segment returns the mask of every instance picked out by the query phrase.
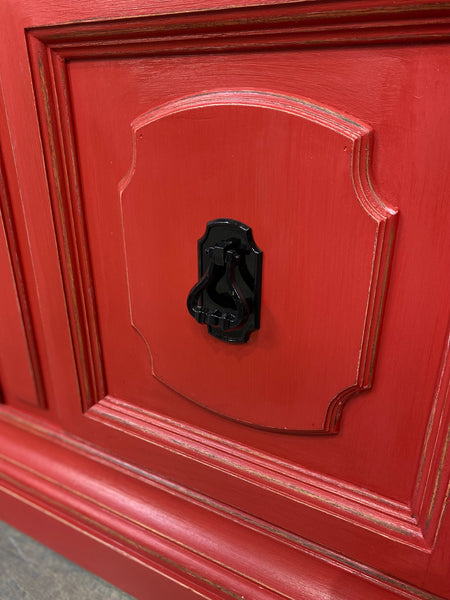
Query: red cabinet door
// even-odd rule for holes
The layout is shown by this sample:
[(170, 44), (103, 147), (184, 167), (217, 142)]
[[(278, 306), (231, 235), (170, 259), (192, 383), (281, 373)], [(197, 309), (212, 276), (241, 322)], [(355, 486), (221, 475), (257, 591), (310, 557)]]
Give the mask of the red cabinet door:
[[(5, 35), (1, 47), (5, 116), (1, 140), (13, 157), (4, 169), (21, 190), (10, 194), (9, 256), (15, 257), (11, 242), (23, 248), (21, 262), (26, 289), (16, 311), (31, 306), (27, 340), (36, 354), (30, 373), (41, 373), (38, 409), (6, 399), (0, 410), (8, 449), (2, 467), (6, 516), (22, 515), (26, 529), (142, 598), (156, 569), (161, 591), (170, 579), (182, 584), (173, 594), (201, 593), (210, 598), (449, 598), (448, 549), (450, 530), (446, 508), (448, 485), (448, 339), (450, 250), (448, 189), (449, 15), (446, 4), (281, 2), (216, 6), (181, 1), (172, 5), (102, 7), (99, 1), (63, 9), (54, 2), (32, 8), (24, 1), (4, 8)], [(213, 336), (189, 314), (185, 300), (198, 278), (197, 242), (210, 220), (228, 218), (248, 225), (263, 255), (260, 326), (244, 344), (230, 344)], [(92, 535), (91, 542), (61, 540), (56, 519)], [(4, 299), (6, 327), (26, 356), (18, 327), (10, 317), (12, 291)], [(25, 514), (24, 505), (45, 508), (51, 534)], [(84, 550), (105, 539), (111, 548), (89, 557)], [(237, 310), (231, 293), (220, 291), (226, 310)], [(123, 573), (133, 563), (137, 577)], [(13, 385), (33, 387), (26, 379)]]

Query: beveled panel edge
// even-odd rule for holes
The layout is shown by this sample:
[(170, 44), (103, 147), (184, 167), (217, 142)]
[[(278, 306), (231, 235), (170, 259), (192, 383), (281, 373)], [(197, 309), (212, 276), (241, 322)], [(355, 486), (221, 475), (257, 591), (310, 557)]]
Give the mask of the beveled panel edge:
[[(161, 119), (177, 113), (210, 106), (243, 106), (276, 110), (305, 119), (345, 137), (351, 146), (350, 172), (356, 199), (364, 211), (377, 225), (374, 241), (373, 254), (364, 323), (356, 368), (356, 378), (330, 398), (324, 417), (322, 429), (316, 430), (278, 429), (235, 420), (248, 426), (269, 431), (280, 431), (291, 434), (314, 433), (337, 433), (343, 409), (348, 400), (371, 387), (376, 356), (377, 345), (382, 317), (394, 242), (398, 210), (383, 203), (374, 192), (370, 179), (370, 150), (372, 131), (367, 125), (347, 115), (342, 115), (327, 107), (320, 106), (304, 98), (287, 96), (279, 93), (257, 90), (235, 90), (209, 91), (177, 99), (152, 109), (136, 118), (131, 124), (132, 136), (132, 158), (130, 168), (119, 184), (119, 192), (123, 215), (123, 196), (135, 173), (137, 156), (137, 135), (141, 128)], [(144, 342), (149, 355), (153, 375), (162, 383), (182, 395), (157, 373), (152, 357), (152, 344), (139, 329), (134, 321), (129, 277), (127, 273), (128, 294), (131, 324)], [(125, 256), (127, 260), (125, 229), (123, 229)], [(206, 405), (197, 403), (207, 410), (212, 410)], [(231, 418), (226, 415), (212, 411), (225, 418)]]
[[(11, 201), (10, 184), (7, 174), (5, 160), (5, 155), (10, 149), (6, 138), (7, 120), (5, 114), (5, 108), (3, 100), (3, 93), (0, 87), (0, 133), (4, 134), (3, 144), (0, 139), (0, 225), (4, 230), (5, 237), (19, 308), (28, 356), (35, 394), (34, 402), (24, 400), (25, 405), (30, 404), (42, 409), (47, 408), (46, 394), (33, 321), (29, 300), (28, 288), (23, 271), (23, 257), (19, 247), (13, 207)], [(4, 401), (0, 387), (0, 404)]]
[(201, 463), (205, 471), (218, 471), (243, 481), (259, 494), (267, 494), (268, 498), (282, 497), (284, 503), (294, 506), (300, 504), (314, 511), (322, 511), (370, 531), (427, 553), (429, 548), (416, 521), (412, 516), (409, 505), (394, 501), (348, 483), (303, 468), (268, 454), (206, 432), (198, 428), (131, 405), (116, 398), (106, 397), (88, 411), (87, 416), (129, 436), (137, 437), (166, 454)]
[[(38, 52), (43, 58), (41, 69), (50, 62), (65, 72), (65, 61), (90, 57), (107, 58), (122, 56), (151, 56), (155, 54), (165, 55), (179, 52), (228, 51), (235, 49), (257, 50), (263, 48), (309, 48), (323, 45), (343, 46), (416, 42), (424, 43), (450, 40), (450, 2), (417, 3), (410, 1), (393, 5), (390, 0), (376, 0), (369, 8), (355, 9), (344, 2), (324, 3), (311, 3), (295, 2), (278, 6), (269, 5), (164, 14), (106, 20), (99, 20), (33, 27), (26, 30), (31, 64), (36, 61)], [(435, 540), (446, 498), (442, 479), (443, 465), (448, 469), (447, 437), (436, 447), (437, 428), (432, 425), (427, 436), (424, 456), (430, 457), (430, 448), (440, 447), (442, 451), (436, 455), (426, 481), (432, 482), (433, 493), (428, 494), (428, 500), (420, 495), (423, 488), (420, 469), (412, 508), (405, 505), (405, 514), (421, 506), (419, 517), (413, 517), (413, 521), (423, 523), (422, 514), (440, 515), (429, 520), (430, 526), (427, 535), (428, 544)], [(212, 33), (204, 45), (200, 44), (206, 34), (204, 26)], [(430, 422), (437, 423), (432, 409)], [(429, 501), (434, 508), (430, 513), (427, 509)], [(181, 28), (181, 35), (172, 35)], [(105, 394), (97, 394), (97, 399), (103, 398)], [(329, 419), (337, 419), (332, 412)], [(342, 404), (336, 403), (337, 411)], [(130, 44), (123, 43), (129, 38)]]
[(49, 192), (56, 235), (74, 352), (77, 368), (81, 403), (84, 410), (105, 396), (106, 383), (104, 376), (102, 354), (98, 328), (94, 289), (86, 236), (76, 153), (73, 132), (70, 96), (66, 74), (66, 63), (33, 36), (27, 36), (28, 51)]
[[(284, 530), (271, 526), (266, 522), (119, 459), (63, 433), (55, 427), (12, 410), (0, 412), (0, 431), (2, 438), (8, 440), (8, 453), (0, 453), (0, 506), (4, 506), (4, 496), (13, 497), (13, 515), (20, 514), (22, 504), (30, 507), (38, 519), (41, 514), (50, 518), (47, 524), (60, 523), (66, 526), (67, 533), (82, 532), (85, 539), (94, 539), (120, 552), (124, 558), (133, 557), (147, 569), (161, 573), (211, 599), (251, 597), (259, 600), (294, 599), (300, 588), (306, 595), (305, 600), (316, 600), (325, 581), (334, 586), (340, 581), (344, 595), (349, 585), (358, 587), (361, 597), (383, 600), (385, 592), (409, 600), (443, 600), (441, 597)], [(285, 577), (271, 567), (275, 557), (281, 557)], [(44, 543), (49, 542), (41, 528), (35, 535)], [(233, 551), (237, 544), (246, 557), (244, 566), (240, 554)], [(210, 531), (215, 531), (223, 543), (211, 538)], [(186, 518), (191, 525), (186, 528)]]
[(92, 56), (104, 57), (176, 53), (193, 51), (200, 52), (227, 51), (238, 48), (249, 51), (264, 48), (296, 48), (320, 46), (351, 45), (379, 43), (403, 43), (407, 41), (436, 41), (448, 38), (450, 31), (450, 2), (419, 3), (409, 2), (399, 4), (384, 0), (379, 0), (362, 9), (343, 1), (327, 3), (319, 2), (293, 2), (288, 4), (239, 7), (227, 7), (218, 9), (192, 10), (127, 18), (78, 22), (32, 28), (27, 30), (66, 59), (77, 59)]
[(450, 476), (450, 323), (442, 354), (441, 363), (435, 387), (434, 399), (424, 443), (417, 479), (412, 502), (412, 509), (429, 543), (435, 545), (450, 492), (449, 480)]

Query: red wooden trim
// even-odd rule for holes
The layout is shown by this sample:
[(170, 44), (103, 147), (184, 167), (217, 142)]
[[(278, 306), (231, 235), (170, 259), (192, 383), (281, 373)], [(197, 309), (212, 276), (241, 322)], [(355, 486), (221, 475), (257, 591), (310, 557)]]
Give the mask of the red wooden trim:
[[(212, 600), (234, 598), (316, 600), (331, 593), (335, 599), (368, 598), (375, 600), (390, 600), (396, 598), (435, 600), (439, 598), (306, 540), (271, 526), (264, 522), (152, 475), (61, 434), (58, 430), (21, 419), (11, 412), (2, 414), (0, 433), (8, 448), (8, 456), (0, 455), (0, 503), (3, 517), (40, 540), (45, 532), (45, 543), (116, 584), (123, 585), (138, 598), (148, 598), (149, 585), (156, 585), (156, 591), (165, 589), (166, 597), (188, 600), (195, 597), (194, 592)], [(137, 575), (133, 585), (131, 576), (123, 577), (124, 564), (131, 565)], [(101, 548), (102, 561), (96, 560), (88, 550)], [(119, 566), (120, 572), (114, 573), (104, 555)], [(168, 579), (184, 587), (184, 591), (168, 585)], [(155, 578), (155, 570), (162, 574)]]
[(39, 39), (50, 48), (65, 58), (74, 59), (95, 56), (106, 57), (176, 52), (227, 51), (238, 48), (248, 50), (265, 48), (290, 47), (296, 48), (329, 45), (348, 45), (374, 43), (403, 43), (407, 41), (436, 41), (448, 38), (450, 26), (450, 5), (447, 1), (415, 4), (408, 2), (393, 5), (388, 1), (371, 3), (363, 8), (355, 8), (355, 2), (312, 3), (296, 2), (276, 6), (224, 7), (218, 10), (196, 11), (183, 10), (170, 14), (80, 22), (29, 29), (29, 34)]
[[(70, 93), (68, 88), (65, 61), (90, 57), (105, 57), (186, 52), (249, 50), (270, 47), (293, 47), (329, 44), (335, 45), (410, 40), (447, 39), (450, 31), (450, 3), (432, 3), (419, 6), (374, 4), (363, 9), (355, 9), (353, 3), (335, 3), (324, 6), (317, 2), (313, 7), (302, 2), (287, 5), (250, 7), (246, 9), (225, 8), (215, 11), (192, 11), (161, 16), (67, 24), (30, 29), (27, 37), (48, 177), (71, 324), (72, 338), (77, 364), (83, 407), (87, 409), (107, 394), (95, 303), (95, 294), (86, 239), (82, 202), (72, 124)], [(357, 391), (370, 385), (375, 356), (373, 352), (361, 371), (358, 382), (336, 396), (327, 416), (324, 429), (335, 432), (345, 401)], [(369, 346), (376, 347), (378, 328), (372, 329), (373, 318), (369, 318), (365, 336), (363, 358)], [(361, 198), (374, 196), (369, 184), (358, 175), (355, 180), (360, 182)], [(392, 243), (387, 241), (388, 254), (378, 245), (374, 260), (380, 264), (380, 252), (388, 264)], [(371, 312), (374, 298), (380, 299), (379, 289), (374, 289), (375, 295), (367, 309)], [(385, 289), (388, 270), (382, 273), (381, 289)], [(384, 225), (380, 223), (380, 240), (384, 235)], [(374, 278), (378, 277), (377, 272), (378, 264), (374, 264)], [(379, 315), (374, 315), (375, 321), (379, 322)]]
[[(64, 128), (64, 146), (59, 148), (63, 164), (76, 164), (70, 125), (70, 98), (64, 85), (65, 62), (61, 57), (75, 59), (87, 56), (110, 57), (114, 55), (129, 55), (128, 42), (133, 39), (133, 52), (140, 55), (153, 52), (154, 47), (161, 53), (171, 52), (176, 47), (180, 49), (189, 37), (189, 49), (201, 50), (207, 29), (220, 46), (227, 37), (227, 49), (247, 47), (243, 41), (257, 34), (262, 41), (273, 34), (290, 43), (294, 36), (301, 37), (307, 29), (319, 44), (324, 31), (338, 45), (346, 44), (345, 30), (359, 24), (365, 43), (373, 41), (373, 30), (382, 37), (386, 31), (397, 32), (407, 26), (411, 39), (420, 40), (428, 39), (430, 28), (437, 28), (447, 40), (450, 32), (450, 3), (424, 4), (420, 6), (402, 5), (373, 6), (363, 10), (354, 10), (354, 4), (347, 4), (338, 12), (335, 4), (327, 6), (327, 10), (316, 9), (297, 3), (288, 7), (256, 7), (246, 10), (223, 9), (217, 12), (216, 19), (211, 22), (211, 13), (191, 13), (139, 18), (79, 23), (33, 29), (28, 32), (30, 58), (33, 66), (36, 93), (41, 114), (41, 130), (54, 129), (59, 121), (57, 132)], [(63, 261), (69, 271), (66, 280), (71, 280), (70, 272), (81, 271), (83, 280), (77, 286), (75, 308), (86, 297), (90, 279), (84, 227), (76, 166), (67, 176), (67, 186), (72, 190), (61, 207), (73, 204), (75, 246), (80, 254), (71, 268), (72, 257), (66, 254)], [(95, 364), (101, 365), (101, 353), (95, 328), (96, 318), (94, 303), (89, 306), (81, 304), (77, 310), (79, 317), (73, 316), (74, 331), (82, 321), (86, 332), (92, 331), (92, 342), (85, 350), (80, 337), (78, 353), (79, 370), (82, 381), (87, 371), (95, 374), (98, 382), (100, 370)], [(408, 528), (412, 526), (419, 545), (425, 544), (415, 518), (420, 516), (408, 506), (402, 506), (398, 523), (392, 523), (389, 516), (385, 518), (385, 499), (374, 502), (390, 535), (404, 527), (405, 519)], [(43, 88), (55, 94), (51, 118), (45, 126)], [(347, 397), (345, 393), (338, 399), (328, 417), (328, 423), (336, 421)], [(99, 401), (107, 392), (104, 382), (95, 392), (92, 379), (89, 396)], [(369, 181), (358, 177), (361, 196), (373, 196)], [(361, 375), (363, 380), (370, 380), (374, 359), (373, 355)], [(376, 293), (383, 295), (388, 275), (388, 270), (380, 274), (381, 283)], [(68, 225), (61, 226), (60, 240), (68, 238)], [(65, 174), (68, 169), (56, 163), (49, 167)], [(392, 251), (392, 240), (384, 246), (384, 252), (388, 254)], [(378, 326), (367, 334), (373, 339), (377, 337)], [(180, 31), (184, 29), (190, 32), (173, 37), (173, 31)], [(376, 256), (375, 272), (383, 260)], [(57, 135), (49, 130), (44, 139)], [(165, 44), (166, 38), (170, 38), (170, 49)], [(385, 232), (382, 226), (378, 235), (384, 236)], [(86, 400), (85, 408), (93, 404)], [(81, 222), (74, 223), (78, 214)], [(66, 292), (69, 299), (74, 292)], [(236, 29), (240, 34), (233, 38)], [(298, 29), (300, 22), (303, 29)]]
[[(3, 100), (3, 92), (0, 86), (0, 139), (4, 141), (0, 147), (0, 217), (4, 230), (20, 313), (31, 375), (34, 388), (34, 396), (20, 399), (26, 403), (32, 404), (40, 408), (46, 408), (46, 403), (44, 383), (38, 351), (35, 329), (29, 300), (30, 288), (26, 281), (23, 260), (24, 248), (20, 249), (18, 237), (17, 223), (21, 217), (14, 211), (11, 200), (11, 186), (16, 187), (17, 183), (7, 176), (7, 164), (12, 171), (13, 159), (9, 144), (9, 132), (6, 113)], [(17, 369), (22, 369), (25, 365), (17, 365)]]
[[(170, 598), (170, 600), (195, 600), (208, 597), (203, 594), (192, 590), (159, 570), (153, 565), (145, 563), (137, 557), (116, 547), (100, 535), (96, 536), (86, 530), (83, 523), (64, 518), (52, 511), (48, 505), (43, 505), (25, 497), (21, 489), (19, 493), (13, 486), (7, 488), (0, 484), (0, 506), (2, 517), (13, 526), (84, 568), (115, 585), (138, 599), (147, 599), (150, 589), (152, 594), (158, 594), (160, 598)], [(219, 600), (219, 596), (208, 595), (213, 600)], [(45, 530), (45, 537), (41, 534)]]
[[(291, 32), (286, 28), (280, 39), (276, 30), (274, 17), (270, 28), (257, 33), (248, 31), (243, 38), (254, 40), (259, 35), (269, 47), (277, 47), (281, 43), (289, 47), (292, 38), (296, 40), (294, 45), (310, 45), (383, 42), (394, 43), (404, 40), (422, 42), (448, 39), (448, 21), (449, 5), (445, 3), (426, 3), (419, 7), (402, 2), (385, 11), (386, 3), (378, 3), (378, 8), (360, 11), (364, 18), (359, 21), (358, 11), (354, 9), (355, 3), (327, 4), (317, 3), (301, 4), (296, 2), (292, 9), (298, 10), (299, 14), (308, 7), (327, 6), (327, 18), (321, 22), (321, 33), (314, 33), (313, 27), (309, 27), (306, 32), (299, 28)], [(445, 505), (445, 482), (448, 471), (448, 458), (446, 452), (448, 438), (443, 420), (441, 423), (440, 407), (446, 407), (446, 382), (448, 375), (448, 367), (444, 367), (437, 388), (435, 409), (433, 409), (424, 462), (424, 475), (419, 477), (420, 491), (418, 503), (413, 507), (427, 506), (432, 508), (431, 512), (420, 512), (418, 520), (407, 517), (408, 506), (398, 508), (398, 513), (404, 516), (404, 522), (412, 524), (411, 529), (418, 534), (419, 544), (426, 550), (433, 542), (434, 536), (438, 531)], [(136, 55), (137, 37), (129, 41), (124, 37), (117, 43), (108, 44), (105, 39), (88, 43), (77, 41), (73, 49), (71, 39), (67, 37), (60, 46), (54, 45), (55, 53), (50, 61), (57, 65), (59, 57), (80, 58), (87, 56), (117, 56), (119, 52)], [(161, 41), (162, 32), (160, 38), (155, 40), (146, 37), (140, 47), (144, 53), (159, 52), (187, 51), (193, 48), (202, 51), (198, 43), (191, 45), (191, 40), (182, 35), (164, 45)], [(224, 46), (224, 39), (228, 45), (231, 39), (231, 49), (263, 47), (251, 42), (248, 46), (242, 45), (241, 37), (234, 37), (218, 29), (211, 37), (213, 46), (206, 44), (203, 48), (221, 51), (230, 46)], [(347, 22), (339, 21), (339, 26), (333, 30), (333, 18), (339, 19), (341, 15), (334, 14), (330, 7), (346, 7)], [(136, 36), (145, 19), (131, 20), (121, 20), (120, 26), (136, 25), (131, 33)], [(93, 31), (94, 23), (75, 25), (65, 28), (61, 27), (61, 31), (71, 33), (77, 28)], [(43, 28), (31, 32), (30, 38), (35, 35), (42, 40), (50, 29)], [(350, 37), (353, 29), (364, 30), (364, 37)], [(433, 535), (426, 533), (425, 544), (419, 533), (424, 526), (427, 531), (434, 531)], [(130, 426), (129, 433), (135, 434), (143, 429), (145, 438), (145, 426), (134, 429)], [(378, 25), (370, 25), (369, 21), (376, 15), (379, 20)], [(281, 15), (280, 9), (273, 9), (272, 15)], [(253, 9), (255, 11), (264, 11), (269, 14), (269, 8)], [(326, 30), (326, 19), (330, 19), (329, 27), (331, 31)], [(65, 135), (60, 124), (57, 130), (61, 135)], [(58, 27), (51, 29), (52, 35), (58, 32)], [(423, 516), (431, 514), (431, 519), (423, 520)], [(421, 497), (422, 491), (425, 484), (426, 494)], [(80, 231), (77, 225), (73, 225), (74, 231)], [(225, 18), (222, 25), (230, 24)], [(94, 397), (100, 398), (101, 394), (94, 393)], [(122, 29), (120, 35), (125, 36), (126, 32)], [(97, 407), (88, 413), (95, 414)], [(107, 21), (108, 28), (114, 22)], [(340, 34), (336, 38), (332, 37), (336, 32)], [(235, 13), (230, 9), (228, 16)], [(420, 530), (415, 524), (420, 522)], [(349, 25), (356, 23), (355, 27)], [(423, 483), (429, 481), (430, 485)]]
[[(92, 57), (132, 56), (190, 51), (250, 49), (276, 46), (293, 47), (329, 44), (368, 43), (412, 41), (421, 42), (439, 39), (448, 40), (450, 29), (450, 3), (424, 3), (420, 6), (405, 2), (398, 5), (375, 3), (364, 9), (354, 9), (354, 3), (314, 4), (295, 3), (290, 5), (217, 10), (213, 20), (211, 12), (188, 12), (182, 14), (80, 23), (30, 29), (27, 33), (43, 132), (46, 127), (54, 128), (54, 135), (63, 138), (58, 151), (61, 156), (56, 166), (66, 179), (67, 197), (62, 206), (71, 206), (73, 223), (60, 226), (60, 241), (65, 237), (64, 228), (71, 233), (74, 246), (80, 254), (74, 258), (69, 254), (62, 260), (75, 272), (81, 270), (82, 278), (74, 289), (86, 332), (92, 331), (91, 323), (95, 323), (95, 307), (83, 305), (89, 279), (87, 259), (82, 220), (76, 221), (80, 206), (79, 194), (72, 191), (78, 187), (76, 168), (71, 172), (67, 165), (76, 159), (71, 149), (70, 98), (63, 87), (65, 60)], [(417, 506), (400, 505), (392, 511), (388, 499), (373, 497), (371, 509), (366, 511), (363, 490), (356, 491), (356, 505), (328, 501), (321, 482), (316, 484), (313, 496), (337, 514), (345, 514), (352, 522), (363, 523), (365, 527), (379, 529), (389, 538), (402, 539), (422, 550), (428, 549), (437, 531), (439, 519), (428, 520), (427, 537), (423, 537), (424, 520), (421, 515), (427, 513), (427, 502), (423, 504), (425, 513), (417, 510)], [(169, 441), (162, 441), (153, 415), (144, 416), (123, 403), (120, 408), (106, 399), (89, 412), (89, 416), (134, 435), (138, 429), (148, 441), (155, 440), (168, 452), (172, 452)], [(89, 352), (83, 351), (84, 341), (80, 338), (78, 353), (79, 372), (96, 372), (95, 362), (101, 364), (101, 355), (94, 335)], [(434, 514), (440, 515), (445, 504), (445, 493), (427, 495), (435, 508)], [(443, 452), (434, 459), (434, 469), (429, 475), (430, 485), (440, 477)], [(51, 117), (45, 125), (45, 100), (42, 96), (42, 89), (47, 89), (52, 105)], [(204, 451), (205, 437), (189, 451), (199, 459)], [(90, 398), (101, 399), (108, 390), (95, 391), (92, 378)], [(329, 417), (330, 422), (338, 418), (342, 403), (338, 402)], [(387, 271), (380, 275), (382, 282), (378, 293), (383, 293), (388, 275)], [(335, 486), (332, 493), (337, 499), (341, 491), (340, 485)], [(311, 502), (306, 493), (300, 492), (301, 502)], [(362, 184), (363, 193), (372, 193), (367, 182)], [(215, 461), (226, 445), (221, 439)], [(242, 476), (244, 471), (240, 466), (230, 472)], [(363, 376), (368, 378), (374, 363), (369, 360), (369, 372)], [(384, 246), (390, 254), (393, 245), (389, 243)], [(85, 400), (85, 409), (93, 402)], [(285, 470), (277, 461), (277, 469)], [(432, 438), (427, 447), (434, 447)], [(377, 329), (369, 334), (376, 337)], [(74, 315), (73, 320), (75, 329), (77, 320)], [(385, 234), (381, 227), (380, 236)]]
[[(410, 507), (376, 495), (329, 477), (312, 472), (232, 442), (227, 441), (193, 427), (176, 423), (169, 419), (135, 407), (114, 398), (105, 398), (87, 412), (88, 417), (140, 439), (151, 445), (160, 447), (178, 460), (188, 459), (202, 464), (205, 473), (219, 470), (222, 478), (239, 479), (243, 485), (256, 486), (261, 497), (267, 497), (267, 502), (273, 514), (275, 503), (280, 504), (279, 517), (302, 509), (303, 518), (297, 517), (304, 527), (308, 512), (319, 510), (369, 531), (383, 534), (384, 538), (403, 543), (409, 547), (427, 553), (428, 546), (416, 521), (411, 515)], [(296, 523), (291, 523), (291, 529), (295, 531)], [(213, 488), (215, 483), (211, 477)]]
[(450, 492), (447, 482), (450, 471), (449, 445), (450, 437), (449, 421), (450, 409), (450, 326), (448, 336), (443, 352), (440, 372), (437, 379), (434, 402), (431, 412), (420, 465), (412, 506), (426, 538), (431, 544), (435, 544)]
[(72, 339), (78, 370), (79, 384), (83, 406), (86, 409), (105, 395), (105, 385), (95, 306), (95, 295), (87, 249), (83, 212), (80, 205), (80, 189), (71, 122), (71, 112), (67, 94), (65, 71), (65, 62), (36, 39), (30, 39), (33, 59), (32, 68), (36, 97), (54, 221), (58, 239), (58, 247), (64, 280), (67, 304), (71, 326)]
[[(118, 186), (123, 210), (123, 196), (135, 173), (137, 153), (136, 146), (136, 136), (142, 127), (169, 115), (201, 107), (223, 105), (259, 106), (292, 114), (312, 121), (339, 133), (347, 138), (351, 149), (351, 175), (355, 194), (354, 203), (358, 202), (369, 218), (373, 219), (378, 226), (374, 242), (371, 279), (369, 283), (364, 329), (361, 333), (361, 345), (356, 370), (356, 379), (348, 381), (348, 386), (341, 390), (337, 390), (334, 396), (330, 397), (322, 428), (316, 433), (336, 433), (339, 428), (340, 417), (345, 403), (355, 395), (371, 387), (378, 339), (394, 239), (397, 210), (386, 206), (374, 193), (370, 180), (370, 143), (372, 131), (369, 126), (300, 98), (293, 98), (277, 94), (252, 90), (229, 90), (225, 91), (213, 91), (175, 100), (137, 117), (131, 126), (133, 152), (131, 165), (127, 174)], [(139, 333), (149, 351), (153, 375), (164, 384), (184, 395), (182, 390), (175, 390), (171, 383), (159, 375), (152, 359), (152, 340), (146, 338), (143, 332), (139, 330), (133, 318), (132, 295), (130, 291), (130, 319), (133, 326)], [(284, 429), (292, 433), (305, 433), (294, 429)], [(128, 278), (128, 285), (130, 290), (131, 283)]]

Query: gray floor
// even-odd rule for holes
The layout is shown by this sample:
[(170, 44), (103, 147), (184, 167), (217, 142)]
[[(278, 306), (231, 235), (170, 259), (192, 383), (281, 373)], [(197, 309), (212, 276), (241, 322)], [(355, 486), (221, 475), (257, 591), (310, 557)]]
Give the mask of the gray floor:
[(0, 600), (133, 600), (130, 596), (124, 593), (14, 529), (0, 521)]

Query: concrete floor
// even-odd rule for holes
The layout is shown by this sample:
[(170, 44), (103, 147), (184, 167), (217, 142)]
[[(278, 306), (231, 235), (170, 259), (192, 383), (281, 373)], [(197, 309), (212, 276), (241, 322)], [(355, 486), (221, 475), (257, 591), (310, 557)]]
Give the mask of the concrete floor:
[(133, 600), (133, 598), (31, 539), (0, 521), (0, 600)]

